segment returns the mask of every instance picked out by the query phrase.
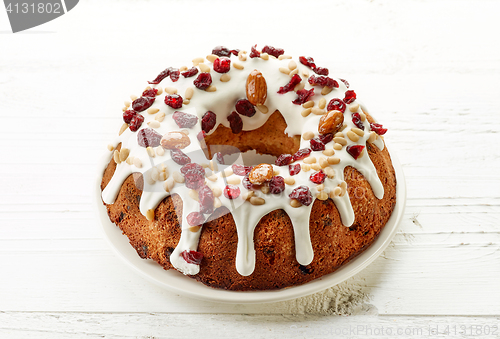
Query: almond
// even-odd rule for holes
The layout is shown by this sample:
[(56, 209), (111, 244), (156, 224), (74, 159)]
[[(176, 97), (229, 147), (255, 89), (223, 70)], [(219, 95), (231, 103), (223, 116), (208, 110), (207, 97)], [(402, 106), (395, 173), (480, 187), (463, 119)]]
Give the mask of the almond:
[(260, 185), (272, 179), (274, 172), (272, 165), (263, 163), (258, 165), (253, 168), (249, 174), (249, 178), (248, 176), (249, 181), (253, 184)]
[(253, 70), (249, 75), (247, 79), (246, 88), (246, 94), (249, 101), (254, 105), (263, 105), (267, 98), (267, 86), (266, 81), (261, 72), (257, 70)]
[(342, 126), (344, 119), (343, 113), (337, 110), (333, 110), (322, 116), (319, 122), (318, 130), (320, 134), (335, 133), (339, 131)]
[(160, 141), (162, 147), (166, 149), (182, 149), (186, 147), (190, 144), (190, 140), (188, 136), (185, 134), (181, 132), (167, 132), (162, 138)]

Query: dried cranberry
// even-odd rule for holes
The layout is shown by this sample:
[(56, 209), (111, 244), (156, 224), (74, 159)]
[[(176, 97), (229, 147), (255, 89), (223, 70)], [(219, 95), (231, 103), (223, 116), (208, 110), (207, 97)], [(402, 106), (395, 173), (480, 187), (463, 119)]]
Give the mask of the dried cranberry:
[(327, 133), (329, 134), (320, 134), (318, 137), (322, 143), (326, 145), (327, 144), (333, 140), (334, 136), (332, 133)]
[(362, 152), (365, 147), (366, 146), (360, 145), (350, 145), (346, 147), (347, 154), (348, 153), (355, 159), (357, 159)]
[(293, 156), (290, 154), (282, 154), (276, 159), (275, 164), (275, 165), (279, 166), (283, 166), (288, 165), (293, 162)]
[(348, 81), (344, 79), (340, 79), (348, 89), (350, 86), (349, 82)]
[(329, 70), (327, 68), (321, 67), (316, 67), (312, 69), (314, 70), (313, 71), (317, 74), (327, 76), (329, 74)]
[(181, 73), (182, 75), (182, 76), (186, 78), (191, 77), (197, 74), (198, 73), (198, 69), (195, 67), (193, 67), (189, 69), (188, 70)]
[(252, 183), (250, 181), (248, 176), (245, 176), (242, 181), (242, 185), (248, 190), (257, 190), (259, 186), (255, 185)]
[(212, 79), (210, 73), (208, 73), (202, 72), (204, 73), (200, 73), (197, 78), (193, 82), (195, 86), (196, 87), (201, 90), (204, 90), (209, 87), (212, 83)]
[(229, 58), (223, 57), (221, 57), (214, 60), (213, 67), (214, 71), (218, 72), (219, 73), (227, 73), (230, 69), (230, 65), (231, 61)]
[(179, 69), (172, 69), (169, 76), (170, 76), (171, 81), (174, 82), (178, 81), (180, 76), (180, 72)]
[(309, 90), (303, 89), (299, 90), (296, 92), (298, 96), (298, 98), (291, 102), (296, 105), (301, 105), (308, 101), (314, 94), (314, 88), (312, 88)]
[(148, 108), (154, 103), (155, 99), (154, 97), (143, 97), (141, 96), (133, 101), (132, 103), (132, 107), (134, 111), (139, 112), (146, 110)]
[(303, 205), (309, 206), (312, 202), (312, 196), (308, 187), (306, 186), (299, 186), (293, 190), (289, 196), (292, 199), (296, 199)]
[(180, 95), (176, 94), (172, 94), (166, 96), (164, 101), (166, 105), (167, 105), (175, 109), (182, 107), (183, 99)]
[(198, 117), (192, 114), (182, 112), (178, 111), (175, 111), (172, 116), (173, 119), (180, 128), (190, 128), (194, 126), (198, 121)]
[(203, 115), (201, 124), (203, 132), (207, 133), (215, 127), (216, 121), (216, 114), (210, 111), (208, 111)]
[(339, 86), (338, 82), (335, 80), (331, 78), (324, 76), (318, 76), (312, 75), (308, 80), (309, 84), (313, 86), (319, 85), (320, 86), (325, 86), (331, 88), (338, 88)]
[(129, 126), (130, 130), (134, 132), (138, 130), (141, 126), (144, 121), (144, 117), (140, 114), (136, 114), (131, 120)]
[(359, 113), (355, 112), (356, 113), (352, 113), (352, 120), (353, 122), (359, 129), (364, 130), (364, 125), (362, 121), (361, 122), (361, 117)]
[(200, 209), (201, 213), (208, 214), (212, 213), (214, 209), (214, 196), (212, 191), (208, 186), (204, 185), (198, 190), (198, 194), (200, 206)]
[(181, 255), (186, 262), (190, 264), (193, 264), (200, 265), (202, 260), (203, 256), (200, 252), (189, 250), (190, 251), (186, 250), (182, 252), (181, 251)]
[(312, 151), (310, 150), (312, 149), (306, 148), (302, 149), (299, 149), (293, 156), (293, 160), (295, 161), (303, 159), (309, 156), (309, 155)]
[(314, 173), (310, 176), (310, 180), (314, 183), (320, 185), (318, 184), (322, 184), (325, 180), (326, 178), (326, 174), (322, 171), (324, 170), (320, 170), (320, 171)]
[(356, 94), (353, 90), (349, 90), (345, 92), (345, 96), (343, 101), (347, 104), (349, 104), (353, 102), (356, 98)]
[(249, 174), (253, 167), (251, 166), (246, 166), (237, 164), (233, 164), (232, 167), (233, 173), (237, 175), (244, 176), (245, 176), (248, 174)]
[(312, 57), (308, 57), (300, 56), (299, 59), (300, 62), (304, 65), (314, 69), (316, 66)]
[(310, 140), (310, 146), (313, 151), (320, 151), (325, 150), (325, 144), (318, 138), (320, 137), (316, 137)]
[(230, 51), (233, 55), (238, 56), (240, 51), (239, 49), (234, 49)]
[(301, 78), (298, 74), (295, 74), (291, 79), (288, 84), (282, 87), (280, 87), (277, 93), (279, 94), (283, 94), (294, 90), (295, 86), (299, 84), (300, 83), (302, 79)]
[(230, 185), (226, 185), (223, 192), (225, 197), (228, 199), (237, 199), (240, 194), (240, 190), (238, 186), (229, 184)]
[(281, 48), (276, 48), (271, 46), (267, 46), (266, 44), (262, 50), (263, 53), (266, 53), (275, 57), (278, 58), (279, 56), (284, 54), (284, 50)]
[(205, 220), (205, 218), (203, 214), (199, 212), (192, 212), (188, 214), (186, 218), (187, 222), (190, 226), (195, 226), (203, 224)]
[(227, 119), (230, 123), (230, 127), (231, 129), (233, 134), (237, 134), (241, 132), (243, 127), (243, 123), (242, 120), (238, 114), (234, 111), (227, 117)]
[(138, 143), (140, 146), (145, 148), (150, 147), (156, 147), (160, 145), (160, 141), (162, 137), (162, 135), (161, 135), (154, 130), (149, 128), (145, 128), (145, 129), (140, 130), (137, 134)]
[(217, 46), (212, 50), (212, 54), (216, 55), (220, 57), (229, 57), (231, 54), (231, 52), (227, 47), (223, 46)]
[(155, 97), (157, 94), (158, 90), (156, 89), (149, 89), (145, 90), (142, 94), (143, 97)]
[(197, 139), (200, 141), (204, 139), (206, 135), (206, 132), (202, 130), (203, 131), (200, 131), (197, 135)]
[(346, 109), (346, 105), (341, 99), (337, 98), (332, 98), (334, 99), (331, 99), (327, 107), (328, 112), (329, 111), (334, 110), (340, 111), (340, 112), (344, 113)]
[(180, 171), (184, 175), (186, 187), (193, 189), (198, 189), (204, 185), (205, 170), (201, 165), (194, 163), (188, 163), (181, 167)]
[(260, 57), (260, 53), (256, 48), (257, 45), (255, 45), (251, 47), (251, 53), (249, 55), (250, 58)]
[(387, 131), (387, 130), (385, 127), (384, 129), (382, 124), (374, 123), (370, 123), (370, 129), (379, 135), (384, 135)]
[(177, 149), (172, 149), (170, 152), (171, 157), (173, 161), (180, 165), (184, 165), (190, 163), (191, 161), (191, 159), (184, 153), (181, 150)]
[(289, 166), (289, 172), (291, 176), (295, 175), (301, 172), (301, 168), (300, 164), (292, 164), (290, 165)]
[(125, 123), (129, 124), (134, 116), (138, 113), (133, 110), (126, 110), (123, 114), (123, 119)]
[(172, 71), (175, 70), (174, 68), (170, 67), (163, 71), (152, 81), (148, 81), (149, 84), (158, 84), (164, 79), (169, 76)]
[(245, 99), (241, 99), (237, 101), (235, 105), (236, 111), (240, 114), (245, 116), (252, 117), (256, 112), (254, 105), (250, 103), (251, 102)]
[(284, 191), (285, 187), (285, 185), (284, 178), (281, 176), (273, 176), (269, 183), (270, 193), (274, 194), (278, 194)]
[(216, 154), (215, 152), (215, 157), (218, 163), (221, 164), (225, 164), (225, 162), (223, 156), (221, 152), (217, 152)]

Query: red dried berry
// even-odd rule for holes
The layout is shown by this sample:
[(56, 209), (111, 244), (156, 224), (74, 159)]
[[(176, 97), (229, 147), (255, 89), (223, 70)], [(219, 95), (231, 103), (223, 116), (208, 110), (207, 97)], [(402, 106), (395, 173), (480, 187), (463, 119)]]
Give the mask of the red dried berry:
[(150, 147), (156, 147), (160, 145), (160, 143), (162, 136), (154, 130), (149, 128), (146, 128), (141, 130), (137, 133), (137, 137), (138, 143), (140, 146), (145, 148)]
[(251, 47), (251, 53), (249, 55), (250, 58), (260, 57), (260, 53), (256, 48), (257, 45), (255, 45)]
[(262, 50), (263, 53), (266, 53), (275, 57), (278, 58), (279, 56), (284, 54), (284, 50), (281, 48), (276, 48), (271, 46), (267, 46), (266, 44)]
[(144, 117), (140, 114), (136, 114), (131, 120), (129, 126), (130, 130), (134, 132), (138, 130), (141, 126), (144, 121)]
[(227, 47), (223, 46), (217, 46), (212, 50), (212, 54), (216, 55), (220, 57), (229, 57), (231, 54), (231, 52)]
[(184, 153), (180, 150), (176, 149), (172, 149), (171, 151), (170, 149), (170, 154), (173, 161), (180, 165), (184, 165), (190, 163), (191, 161), (191, 159)]
[(165, 100), (164, 99), (165, 104), (175, 109), (182, 107), (183, 99), (180, 95), (176, 94), (172, 94), (170, 95), (166, 95)]
[(274, 194), (278, 194), (284, 191), (285, 189), (285, 185), (284, 178), (281, 176), (273, 176), (269, 183), (270, 193)]
[(331, 88), (338, 88), (339, 86), (338, 82), (335, 80), (331, 78), (324, 76), (318, 76), (312, 75), (308, 80), (309, 84), (313, 86), (317, 86), (317, 85), (321, 86), (325, 86)]
[(200, 141), (204, 139), (206, 135), (206, 132), (202, 130), (203, 131), (200, 131), (197, 135), (197, 139)]
[(134, 116), (138, 113), (133, 110), (126, 110), (123, 114), (123, 119), (125, 123), (129, 124)]
[(290, 165), (289, 166), (289, 172), (291, 176), (295, 175), (301, 172), (301, 168), (300, 164), (292, 164)]
[(345, 97), (343, 101), (347, 104), (349, 104), (353, 102), (356, 98), (356, 94), (353, 90), (349, 90), (345, 92)]
[(141, 96), (133, 101), (132, 104), (132, 109), (137, 112), (140, 112), (145, 110), (151, 106), (154, 102), (155, 101), (155, 97), (143, 97)]
[(384, 129), (382, 124), (374, 123), (370, 123), (370, 129), (379, 135), (384, 135), (387, 131), (388, 129), (385, 128)]
[(169, 75), (172, 82), (174, 82), (178, 81), (180, 76), (180, 72), (179, 69), (173, 69), (170, 73), (170, 75)]
[(240, 194), (240, 190), (238, 186), (229, 184), (230, 185), (226, 185), (223, 192), (224, 196), (228, 199), (237, 199)]
[(251, 104), (249, 100), (243, 99), (241, 99), (236, 102), (235, 107), (237, 112), (242, 115), (246, 116), (251, 117), (256, 114), (256, 110), (253, 104)]
[(317, 74), (327, 76), (329, 74), (329, 70), (327, 68), (321, 67), (316, 67), (312, 69), (314, 70), (313, 71)]
[(359, 113), (355, 112), (356, 113), (352, 113), (352, 120), (356, 127), (362, 130), (364, 130), (364, 125), (362, 121), (361, 122), (361, 117)]
[(213, 67), (214, 71), (218, 72), (219, 73), (227, 73), (230, 69), (230, 65), (231, 61), (229, 58), (225, 57), (221, 57), (214, 60)]
[(318, 137), (321, 142), (326, 145), (327, 144), (332, 141), (334, 137), (333, 133), (329, 133), (327, 134), (320, 134)]
[(193, 83), (194, 83), (195, 87), (201, 90), (204, 90), (209, 87), (212, 83), (212, 79), (210, 73), (208, 73), (202, 72), (204, 73), (200, 73)]
[(232, 167), (233, 173), (237, 175), (244, 176), (245, 176), (248, 174), (249, 174), (253, 167), (251, 166), (246, 166), (237, 164), (233, 164)]
[(223, 156), (221, 152), (217, 152), (216, 154), (215, 152), (215, 157), (218, 163), (221, 164), (225, 164), (225, 162)]
[(172, 116), (173, 119), (180, 128), (190, 128), (194, 126), (198, 121), (198, 117), (192, 114), (182, 112), (178, 111), (175, 111)]
[(312, 196), (308, 187), (306, 186), (299, 186), (293, 190), (289, 196), (289, 198), (298, 200), (301, 204), (307, 206), (311, 204), (312, 202)]
[(251, 183), (248, 176), (245, 176), (242, 181), (242, 185), (248, 190), (257, 190), (258, 188), (259, 187)]
[(208, 186), (204, 185), (198, 190), (198, 194), (200, 207), (200, 212), (205, 214), (209, 214), (213, 212), (214, 208), (214, 196), (212, 191)]
[(205, 170), (201, 165), (194, 163), (188, 163), (181, 167), (180, 171), (184, 175), (186, 187), (193, 189), (198, 189), (204, 185)]
[(216, 118), (217, 118), (216, 114), (210, 111), (208, 111), (203, 115), (201, 124), (202, 130), (206, 133), (207, 133), (215, 127), (216, 122)]
[(158, 90), (156, 89), (147, 89), (149, 90), (145, 90), (142, 94), (143, 97), (155, 97), (157, 94)]
[(307, 57), (301, 56), (300, 55), (299, 60), (302, 64), (311, 68), (314, 69), (316, 66), (312, 57)]
[(172, 71), (176, 70), (175, 68), (169, 67), (163, 71), (152, 81), (148, 81), (149, 84), (158, 84), (164, 79), (169, 76)]
[(200, 265), (202, 260), (203, 256), (200, 252), (189, 250), (191, 251), (186, 250), (182, 252), (181, 251), (181, 255), (186, 262), (190, 264), (193, 264)]
[(299, 149), (293, 156), (293, 160), (295, 161), (303, 159), (309, 156), (312, 151), (311, 149), (307, 148), (302, 148), (304, 149)]
[(310, 176), (310, 180), (314, 183), (320, 185), (318, 184), (322, 184), (325, 180), (326, 178), (326, 174), (322, 171), (324, 170), (320, 170), (320, 171), (314, 173)]
[(291, 79), (288, 84), (282, 87), (280, 87), (277, 93), (279, 94), (283, 94), (292, 91), (295, 87), (297, 85), (301, 82), (302, 79), (301, 78), (298, 74), (295, 74)]
[(316, 137), (310, 140), (310, 146), (313, 151), (320, 151), (325, 150), (325, 144), (318, 138), (320, 137)]
[(296, 99), (291, 102), (296, 105), (301, 105), (308, 101), (314, 94), (314, 88), (312, 88), (309, 90), (303, 89), (299, 90), (296, 92), (298, 96), (297, 99)]
[(196, 226), (201, 225), (203, 224), (205, 220), (205, 216), (202, 213), (198, 212), (192, 212), (188, 214), (186, 218), (187, 222), (190, 226)]
[(242, 120), (238, 114), (234, 111), (227, 117), (227, 119), (230, 123), (230, 127), (231, 129), (233, 134), (237, 134), (241, 132), (243, 127), (243, 123)]
[(347, 154), (348, 153), (355, 159), (357, 159), (362, 152), (365, 147), (366, 146), (360, 145), (350, 145), (346, 147)]
[(348, 81), (344, 79), (340, 79), (348, 89), (350, 86), (349, 82)]
[(282, 154), (276, 159), (275, 164), (275, 165), (279, 166), (283, 166), (288, 165), (293, 162), (293, 155), (289, 154)]
[(181, 73), (182, 75), (182, 76), (186, 78), (191, 77), (197, 74), (198, 73), (198, 69), (195, 67), (193, 67), (189, 69), (188, 70)]
[(344, 113), (346, 109), (346, 105), (342, 100), (338, 98), (333, 98), (335, 99), (331, 99), (327, 107), (327, 109), (328, 111), (335, 110), (339, 111), (343, 113)]
[(239, 49), (234, 49), (230, 51), (233, 55), (238, 56), (240, 51)]

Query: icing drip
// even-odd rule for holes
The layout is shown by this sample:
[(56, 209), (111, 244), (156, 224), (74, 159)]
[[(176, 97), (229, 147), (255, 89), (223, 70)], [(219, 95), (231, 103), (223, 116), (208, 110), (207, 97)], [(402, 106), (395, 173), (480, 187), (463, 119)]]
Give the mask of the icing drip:
[[(248, 74), (255, 69), (261, 72), (267, 83), (267, 98), (265, 105), (269, 113), (262, 113), (258, 108), (255, 115), (251, 117), (240, 115), (245, 131), (254, 130), (265, 124), (272, 112), (279, 109), (287, 124), (286, 133), (290, 136), (313, 132), (317, 137), (320, 115), (312, 114), (305, 117), (301, 115), (303, 106), (291, 104), (298, 97), (294, 90), (284, 94), (277, 94), (279, 88), (290, 82), (290, 76), (278, 70), (288, 67), (290, 60), (252, 58), (242, 61), (232, 55), (231, 60), (245, 66), (242, 70), (232, 66), (228, 74), (231, 81), (221, 81), (221, 75), (211, 70), (213, 91), (197, 90), (193, 85), (194, 78), (181, 78), (174, 83), (168, 77), (152, 88), (162, 89), (166, 87), (176, 88), (181, 97), (191, 87), (195, 92), (188, 104), (176, 110), (164, 104), (165, 93), (158, 95), (151, 108), (160, 112), (154, 115), (141, 112), (145, 119), (141, 128), (146, 128), (148, 123), (155, 123), (155, 130), (162, 135), (170, 131), (183, 131), (170, 116), (177, 110), (198, 116), (198, 123), (191, 128), (184, 129), (191, 142), (182, 151), (190, 157), (193, 163), (204, 164), (206, 177), (205, 184), (214, 191), (222, 191), (232, 177), (244, 178), (234, 174), (227, 176), (220, 175), (231, 166), (219, 164), (213, 159), (214, 166), (210, 167), (197, 139), (201, 130), (200, 121), (205, 112), (211, 111), (216, 114), (216, 127), (220, 124), (229, 127), (227, 117), (234, 109), (234, 105), (237, 100), (246, 98), (245, 86)], [(280, 195), (266, 194), (256, 190), (253, 195), (266, 201), (262, 204), (252, 204), (243, 198), (247, 190), (240, 182), (235, 184), (242, 193), (236, 199), (229, 199), (222, 194), (217, 195), (216, 201), (229, 209), (235, 222), (238, 239), (236, 259), (236, 267), (241, 276), (251, 275), (255, 267), (254, 230), (261, 218), (273, 210), (282, 209), (288, 214), (293, 225), (297, 261), (302, 265), (310, 265), (314, 256), (309, 231), (309, 218), (314, 201), (308, 206), (292, 207), (288, 195), (297, 187), (303, 185), (309, 187), (312, 196), (317, 197), (323, 190), (334, 201), (345, 227), (352, 225), (355, 218), (344, 180), (344, 170), (348, 165), (356, 168), (368, 181), (376, 197), (380, 200), (384, 194), (383, 186), (365, 149), (362, 156), (356, 159), (345, 151), (348, 145), (366, 145), (370, 136), (370, 125), (365, 121), (363, 133), (356, 142), (345, 136), (345, 146), (340, 150), (335, 150), (335, 157), (339, 159), (338, 163), (328, 163), (334, 174), (327, 177), (321, 188), (310, 180), (310, 175), (320, 169), (304, 170), (293, 176), (294, 184), (286, 186)], [(114, 175), (102, 193), (102, 199), (107, 204), (113, 204), (123, 182), (130, 174), (138, 172), (144, 175), (144, 187), (140, 202), (140, 211), (145, 216), (170, 194), (178, 194), (183, 202), (181, 223), (182, 231), (178, 245), (170, 256), (171, 264), (184, 274), (194, 275), (199, 272), (199, 265), (187, 263), (181, 255), (183, 251), (197, 250), (201, 229), (193, 230), (186, 220), (188, 214), (200, 210), (199, 202), (192, 197), (192, 191), (181, 182), (172, 181), (182, 176), (179, 171), (182, 166), (172, 161), (169, 150), (156, 150), (154, 156), (138, 145), (137, 134), (127, 130), (112, 142), (115, 148), (119, 143), (130, 151), (129, 157), (139, 162), (142, 166), (132, 161), (118, 163)], [(320, 95), (321, 87), (315, 87), (315, 95), (310, 99), (317, 103), (323, 96), (327, 103), (334, 98), (344, 98), (347, 87), (337, 78), (339, 86), (326, 95)], [(351, 106), (356, 105), (352, 110), (359, 113), (367, 112), (366, 107), (355, 102), (348, 104), (344, 116), (344, 133), (356, 127), (352, 121)], [(307, 90), (311, 89), (303, 72), (313, 73), (309, 68), (297, 62), (299, 72)], [(380, 136), (372, 136), (370, 142), (382, 151), (385, 143)], [(280, 167), (273, 165), (273, 169), (280, 172), (279, 176), (289, 177), (288, 166)], [(314, 151), (309, 155), (319, 159), (326, 156), (320, 151)], [(310, 148), (310, 141), (301, 139), (300, 148)], [(166, 169), (160, 178), (153, 172), (161, 171), (162, 164)], [(166, 115), (164, 119), (154, 119), (162, 112)], [(341, 186), (341, 195), (332, 193)], [(327, 149), (332, 149), (334, 142), (326, 144)], [(243, 164), (241, 156), (235, 162)], [(303, 160), (294, 163), (304, 164)], [(205, 61), (206, 66), (212, 65)]]

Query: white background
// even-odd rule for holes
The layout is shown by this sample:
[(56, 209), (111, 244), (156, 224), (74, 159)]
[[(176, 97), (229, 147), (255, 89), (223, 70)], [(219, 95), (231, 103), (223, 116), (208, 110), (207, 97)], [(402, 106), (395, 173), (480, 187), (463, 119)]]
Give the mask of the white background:
[[(6, 14), (2, 7), (0, 14), (0, 338), (223, 338), (332, 337), (392, 337), (397, 330), (422, 329), (401, 337), (469, 337), (490, 331), (489, 339), (500, 322), (500, 47), (498, 42), (500, 3), (496, 1), (393, 1), (194, 1), (81, 1), (66, 15), (44, 25), (12, 35)], [(342, 285), (308, 298), (266, 305), (228, 305), (193, 300), (156, 287), (133, 272), (115, 256), (103, 238), (92, 208), (92, 187), (98, 159), (120, 127), (122, 102), (146, 87), (146, 82), (168, 66), (189, 65), (192, 58), (208, 55), (214, 46), (219, 45), (248, 50), (254, 44), (282, 47), (290, 56), (308, 55), (330, 69), (331, 74), (347, 79), (376, 118), (390, 129), (386, 136), (391, 152), (400, 159), (407, 177), (408, 199), (405, 217), (391, 246), (373, 264)]]

